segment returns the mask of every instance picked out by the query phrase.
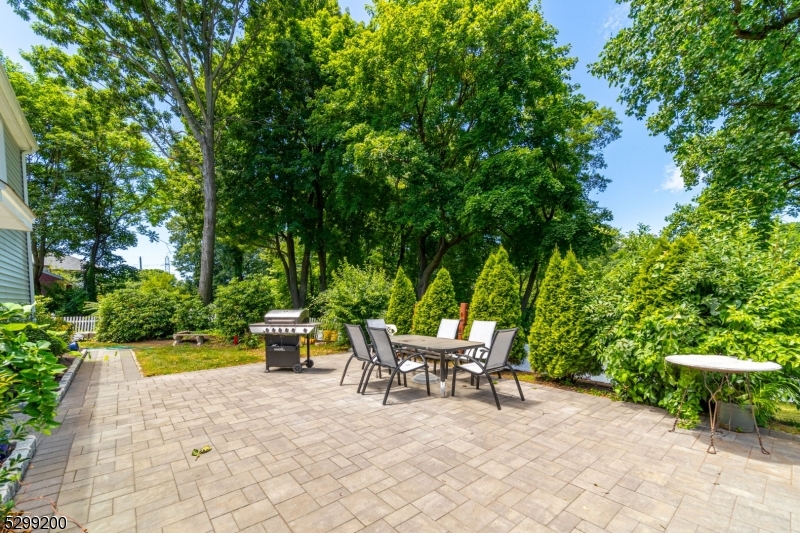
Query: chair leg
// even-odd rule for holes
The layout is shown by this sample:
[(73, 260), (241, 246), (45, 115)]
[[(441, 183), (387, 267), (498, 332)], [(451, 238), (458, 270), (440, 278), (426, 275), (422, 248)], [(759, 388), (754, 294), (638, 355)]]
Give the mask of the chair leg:
[(365, 378), (370, 365), (365, 362), (363, 364), (363, 369), (360, 380), (357, 390), (357, 394), (362, 392), (362, 387), (365, 386)]
[(498, 396), (492, 380), (490, 376), (487, 371), (486, 376), (488, 381), (490, 385), (492, 392), (494, 396), (495, 400), (498, 410), (501, 410), (501, 408)]
[(430, 390), (429, 375), (428, 370), (427, 363), (426, 361), (424, 368), (426, 385), (427, 395), (430, 396)]
[(395, 373), (397, 373), (397, 369), (395, 369), (390, 377), (385, 394), (383, 401), (383, 405), (387, 405), (386, 404), (391, 387), (392, 386)]
[(403, 385), (404, 387), (408, 387), (407, 382), (407, 373), (403, 373)]
[(451, 392), (451, 396), (455, 397), (456, 383), (456, 378), (457, 368), (454, 368), (453, 371), (452, 383)]
[(512, 367), (510, 370), (515, 381), (520, 395), (521, 401), (525, 401), (521, 388), (520, 384), (517, 377), (516, 373)]
[(472, 374), (470, 374), (470, 386), (473, 386), (475, 383), (475, 376)]
[(342, 386), (346, 373), (350, 363), (355, 356), (355, 354), (351, 355), (346, 364), (340, 381), (340, 386)]
[[(366, 375), (366, 379), (361, 390), (361, 394), (364, 394), (368, 384), (370, 376), (376, 365), (374, 363), (370, 363), (372, 364), (368, 367), (369, 369)], [(380, 373), (380, 367), (378, 367), (379, 371)]]
[(497, 374), (498, 380), (501, 380), (502, 379), (501, 372), (498, 371)]
[(480, 388), (480, 375), (475, 375), (476, 390)]
[(401, 384), (401, 376), (398, 372), (397, 374), (398, 384), (399, 387)]

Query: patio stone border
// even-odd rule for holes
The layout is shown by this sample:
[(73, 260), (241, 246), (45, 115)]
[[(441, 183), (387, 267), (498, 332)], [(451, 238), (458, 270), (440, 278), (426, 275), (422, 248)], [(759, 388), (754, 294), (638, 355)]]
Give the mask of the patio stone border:
[[(32, 434), (20, 441), (16, 441), (16, 446), (13, 452), (7, 459), (7, 461), (20, 460), (22, 461), (17, 468), (23, 478), (37, 449), (38, 437), (36, 434)], [(59, 382), (58, 393), (56, 401), (59, 405), (74, 379), (77, 372), (87, 354), (87, 350), (82, 350), (81, 355), (74, 360)], [(20, 480), (0, 484), (0, 503), (5, 503), (14, 498), (20, 487)]]

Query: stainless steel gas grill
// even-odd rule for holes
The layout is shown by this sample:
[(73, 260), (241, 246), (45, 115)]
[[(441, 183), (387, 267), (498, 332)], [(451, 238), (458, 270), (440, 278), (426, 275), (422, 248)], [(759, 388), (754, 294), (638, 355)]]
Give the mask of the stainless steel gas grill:
[(310, 337), (314, 332), (318, 324), (309, 322), (308, 311), (304, 309), (294, 309), (292, 310), (273, 310), (264, 315), (264, 323), (249, 324), (251, 333), (257, 335), (265, 335), (265, 359), (266, 371), (269, 372), (270, 367), (292, 368), (296, 372), (302, 372), (300, 349), (300, 338), (305, 335), (306, 341), (306, 359), (304, 363), (309, 369), (314, 365), (310, 357)]

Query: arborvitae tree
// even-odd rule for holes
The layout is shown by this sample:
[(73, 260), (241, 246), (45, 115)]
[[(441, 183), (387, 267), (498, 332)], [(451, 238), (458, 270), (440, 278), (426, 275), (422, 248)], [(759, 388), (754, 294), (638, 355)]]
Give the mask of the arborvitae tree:
[(591, 337), (591, 329), (587, 319), (586, 310), (585, 272), (578, 262), (573, 252), (569, 251), (562, 261), (558, 249), (553, 253), (537, 302), (535, 319), (529, 334), (530, 358), (531, 366), (535, 371), (556, 379), (571, 377), (578, 375), (599, 372), (599, 361), (590, 349)]
[[(496, 263), (496, 252), (492, 252), (488, 257), (476, 281), (469, 309), (468, 320), (463, 333), (464, 337), (467, 338), (471, 329), (472, 323), (475, 319), (475, 314), (481, 315), (486, 313), (484, 311), (488, 306), (488, 299), (490, 292), (489, 285), (492, 272)], [(485, 320), (482, 318), (476, 318), (479, 320)]]
[(638, 274), (631, 284), (629, 292), (630, 302), (627, 310), (637, 323), (642, 317), (648, 316), (657, 310), (662, 310), (681, 300), (684, 296), (680, 292), (678, 271), (684, 265), (691, 255), (699, 251), (700, 247), (697, 237), (693, 234), (689, 234), (676, 239), (673, 243), (669, 243), (666, 238), (660, 238), (641, 266)]
[[(489, 257), (477, 281), (469, 315), (469, 327), (476, 320), (491, 320), (497, 322), (497, 329), (503, 329), (519, 327), (521, 322), (521, 311), (519, 290), (514, 270), (505, 248), (501, 247), (498, 251)], [(516, 339), (512, 349), (511, 358), (512, 362), (520, 362), (524, 356), (524, 334), (519, 334)], [(465, 329), (465, 337), (469, 331)]]
[(401, 266), (398, 270), (393, 285), (386, 317), (386, 322), (397, 326), (397, 334), (407, 334), (411, 332), (413, 323), (414, 309), (416, 302), (416, 296), (413, 284), (405, 274)]
[(459, 309), (450, 275), (446, 268), (441, 268), (420, 301), (413, 319), (413, 334), (435, 336), (438, 331), (441, 319), (459, 319)]

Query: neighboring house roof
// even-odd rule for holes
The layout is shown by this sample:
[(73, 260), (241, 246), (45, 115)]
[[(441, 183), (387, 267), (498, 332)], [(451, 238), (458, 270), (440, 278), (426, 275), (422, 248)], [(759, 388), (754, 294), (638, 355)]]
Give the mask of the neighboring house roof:
[(5, 68), (0, 61), (0, 115), (9, 131), (16, 144), (23, 152), (28, 153), (35, 152), (38, 148), (35, 138), (25, 117), (14, 92), (6, 73)]
[(65, 256), (61, 258), (58, 258), (54, 256), (46, 256), (44, 262), (45, 266), (51, 270), (74, 271), (82, 271), (85, 262), (79, 258), (72, 256)]
[(46, 284), (50, 284), (59, 281), (63, 281), (64, 278), (45, 269), (39, 277), (41, 283)]

